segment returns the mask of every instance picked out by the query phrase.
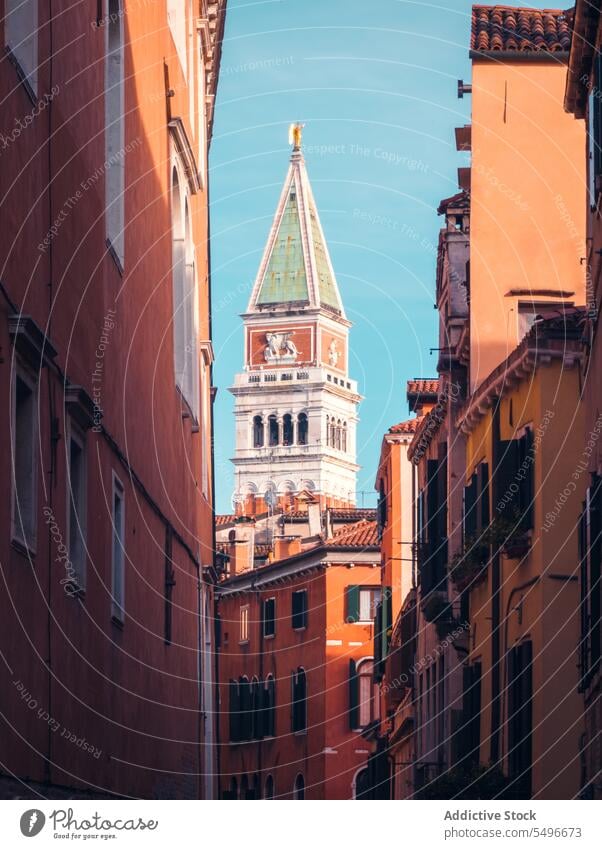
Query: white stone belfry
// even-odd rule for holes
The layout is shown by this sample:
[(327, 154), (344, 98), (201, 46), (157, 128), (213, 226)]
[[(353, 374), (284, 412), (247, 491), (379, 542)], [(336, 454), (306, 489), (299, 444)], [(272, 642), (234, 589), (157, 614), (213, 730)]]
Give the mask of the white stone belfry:
[(287, 175), (246, 312), (242, 316), (244, 324), (244, 370), (236, 375), (234, 385), (236, 434), (234, 503), (238, 512), (259, 513), (275, 505), (292, 506), (310, 493), (325, 505), (353, 506), (356, 498), (356, 435), (358, 405), (361, 399), (355, 382), (348, 377), (348, 336), (351, 323), (347, 320), (301, 152), (300, 129), (292, 136), (295, 142)]

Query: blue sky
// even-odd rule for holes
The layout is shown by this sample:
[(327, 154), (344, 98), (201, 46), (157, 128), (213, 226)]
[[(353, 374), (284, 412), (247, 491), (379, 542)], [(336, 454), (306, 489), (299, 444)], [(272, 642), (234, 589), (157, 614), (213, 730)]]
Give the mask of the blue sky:
[(210, 164), (214, 343), (215, 348), (217, 512), (230, 512), (233, 484), (231, 458), (234, 447), (233, 399), (227, 389), (242, 364), (243, 340), (240, 315), (245, 309), (288, 165), (287, 127), (291, 121), (305, 121), (304, 146), (309, 175), (348, 317), (353, 321), (350, 346), (350, 375), (358, 381), (363, 395), (358, 436), (358, 504), (374, 505), (373, 487), (382, 436), (391, 425), (408, 417), (404, 382), (412, 377), (436, 375), (436, 356), (428, 353), (437, 343), (437, 315), (434, 306), (436, 248), (441, 220), (435, 213), (440, 200), (457, 192), (457, 168), (468, 162), (455, 148), (454, 128), (470, 122), (470, 98), (456, 99), (457, 79), (470, 80), (469, 44), (471, 3), (466, 0), (441, 0), (437, 3), (404, 0), (278, 0), (229, 0)]

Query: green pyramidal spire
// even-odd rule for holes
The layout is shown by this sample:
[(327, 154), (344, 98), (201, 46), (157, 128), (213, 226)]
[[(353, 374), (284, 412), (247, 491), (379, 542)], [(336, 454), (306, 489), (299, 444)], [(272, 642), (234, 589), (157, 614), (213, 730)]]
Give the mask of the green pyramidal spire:
[(315, 309), (325, 308), (344, 317), (343, 307), (302, 154), (299, 146), (294, 147), (289, 168), (250, 300), (248, 312), (285, 307), (293, 304)]

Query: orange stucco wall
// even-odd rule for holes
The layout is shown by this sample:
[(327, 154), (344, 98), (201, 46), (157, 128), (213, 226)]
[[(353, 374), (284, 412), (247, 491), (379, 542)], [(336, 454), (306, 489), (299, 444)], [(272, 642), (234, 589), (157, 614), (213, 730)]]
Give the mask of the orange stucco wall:
[(584, 304), (584, 269), (579, 260), (584, 256), (585, 196), (584, 125), (562, 110), (567, 66), (553, 62), (498, 62), (475, 60), (473, 64), (470, 297), (471, 307), (471, 384), (474, 389), (516, 346), (518, 339), (518, 302), (526, 297), (507, 297), (509, 290), (528, 290), (536, 300), (555, 300), (557, 296), (541, 294), (546, 290), (563, 290), (574, 293), (568, 300)]

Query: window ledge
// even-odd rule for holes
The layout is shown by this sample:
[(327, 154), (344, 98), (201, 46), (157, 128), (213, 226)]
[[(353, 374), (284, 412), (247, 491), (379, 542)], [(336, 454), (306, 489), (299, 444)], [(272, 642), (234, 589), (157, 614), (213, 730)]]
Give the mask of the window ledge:
[(107, 236), (105, 242), (108, 252), (116, 266), (117, 270), (122, 278), (124, 275), (124, 266), (121, 260), (118, 255), (116, 250), (110, 239)]
[(275, 639), (275, 634), (266, 635), (264, 634), (263, 636), (264, 640), (271, 640)]
[(5, 53), (10, 62), (13, 66), (21, 83), (25, 90), (27, 95), (33, 106), (38, 106), (39, 104), (36, 93), (29, 81), (26, 74), (11, 48), (7, 45), (5, 48)]
[(307, 626), (300, 626), (302, 627), (293, 628), (293, 631), (298, 633), (303, 632), (307, 630)]

